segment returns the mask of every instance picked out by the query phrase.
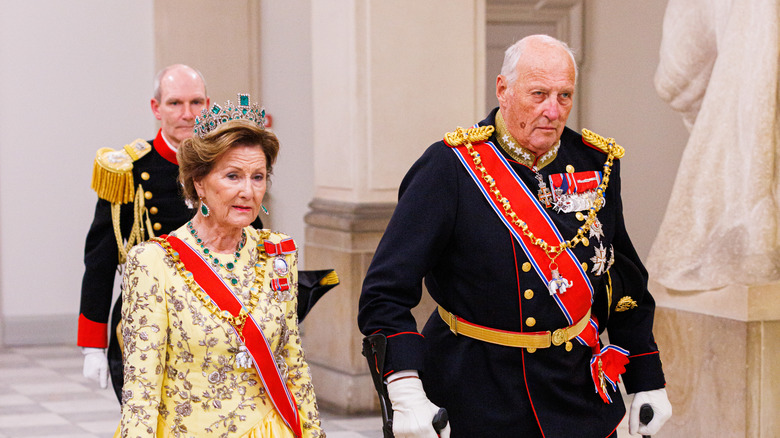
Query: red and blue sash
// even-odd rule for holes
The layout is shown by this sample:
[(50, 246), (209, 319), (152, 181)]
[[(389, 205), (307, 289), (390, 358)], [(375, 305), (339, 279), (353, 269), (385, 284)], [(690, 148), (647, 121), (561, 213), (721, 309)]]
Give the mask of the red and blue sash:
[[(559, 246), (564, 240), (551, 218), (491, 141), (471, 145), (478, 154), (482, 164), (488, 172), (502, 196), (508, 200), (514, 211), (523, 211), (522, 219), (537, 238), (542, 239), (550, 246)], [(546, 285), (553, 279), (550, 267), (550, 259), (544, 249), (534, 244), (518, 225), (509, 217), (503, 205), (492, 192), (491, 182), (483, 178), (466, 146), (452, 147), (452, 149), (492, 208), (520, 245), (542, 282)], [(552, 295), (570, 326), (580, 320), (591, 307), (593, 298), (593, 288), (584, 270), (572, 252), (568, 248), (555, 259), (560, 275), (573, 283), (564, 293)], [(597, 331), (588, 328), (577, 338), (583, 345), (592, 345), (596, 343)]]
[[(240, 332), (238, 328), (232, 327), (239, 338), (243, 340), (246, 347), (255, 364), (256, 368), (274, 406), (284, 421), (297, 437), (302, 437), (301, 425), (296, 403), (277, 367), (271, 348), (264, 334), (250, 313)], [(194, 280), (222, 311), (226, 311), (235, 317), (241, 312), (243, 305), (233, 293), (223, 280), (202, 257), (185, 242), (174, 236), (167, 235), (160, 237), (166, 240), (179, 255), (181, 261), (192, 275)]]

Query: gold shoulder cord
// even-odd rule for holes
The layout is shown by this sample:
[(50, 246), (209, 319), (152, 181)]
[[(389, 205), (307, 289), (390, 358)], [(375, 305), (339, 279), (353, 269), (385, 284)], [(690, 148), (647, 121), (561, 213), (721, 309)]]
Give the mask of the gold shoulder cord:
[[(148, 211), (145, 207), (144, 192), (142, 187), (139, 183), (134, 202), (134, 220), (129, 237), (124, 245), (120, 225), (120, 217), (121, 203), (111, 203), (112, 224), (118, 247), (118, 260), (119, 264), (124, 264), (127, 259), (128, 251), (136, 244), (145, 241), (145, 231), (151, 239), (155, 237)], [(146, 230), (144, 230), (144, 215), (145, 219)]]

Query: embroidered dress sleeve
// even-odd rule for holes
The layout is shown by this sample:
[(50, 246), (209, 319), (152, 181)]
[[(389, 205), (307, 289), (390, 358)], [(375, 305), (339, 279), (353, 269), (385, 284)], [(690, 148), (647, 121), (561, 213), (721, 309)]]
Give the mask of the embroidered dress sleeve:
[(308, 438), (325, 437), (325, 433), (321, 429), (321, 424), (309, 367), (304, 355), (297, 318), (297, 294), (298, 274), (297, 265), (298, 255), (297, 251), (286, 258), (290, 266), (292, 284), (295, 289), (293, 293), (295, 298), (285, 302), (285, 312), (283, 316), (284, 331), (288, 335), (282, 337), (283, 346), (282, 353), (287, 369), (287, 385), (297, 403), (303, 436)]
[(165, 293), (166, 270), (170, 268), (165, 265), (165, 252), (156, 244), (147, 242), (136, 246), (130, 251), (122, 284), (122, 318), (121, 327), (124, 346), (124, 384), (122, 392), (122, 400), (121, 437), (156, 437), (164, 374), (168, 324), (167, 303)]

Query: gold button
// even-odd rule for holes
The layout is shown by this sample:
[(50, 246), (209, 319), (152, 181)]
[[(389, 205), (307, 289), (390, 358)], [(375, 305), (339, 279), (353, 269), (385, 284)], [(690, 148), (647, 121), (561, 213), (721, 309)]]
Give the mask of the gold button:
[(587, 237), (583, 236), (582, 238), (582, 242), (585, 247), (589, 246), (589, 239)]
[(531, 317), (530, 317), (526, 319), (526, 324), (528, 327), (532, 327), (535, 326), (536, 322), (535, 318)]
[(524, 297), (529, 300), (533, 298), (534, 294), (533, 290), (529, 289), (526, 289), (524, 293)]
[(156, 223), (153, 225), (153, 229), (157, 231), (159, 231), (162, 227), (160, 223)]
[(573, 345), (572, 342), (568, 341), (565, 343), (565, 347), (566, 351), (571, 351), (573, 349)]
[(528, 348), (525, 350), (529, 353), (534, 353), (536, 350), (536, 348), (532, 347)]
[(152, 214), (157, 214), (158, 212), (158, 208), (155, 206), (154, 206), (150, 208), (149, 211)]
[(574, 167), (570, 164), (566, 166), (566, 172), (569, 173), (574, 173)]
[(150, 200), (148, 199), (152, 199), (153, 195), (152, 192), (148, 191), (144, 193), (144, 195), (145, 199)]
[(585, 217), (583, 213), (578, 211), (579, 212), (576, 212), (575, 216), (577, 220), (582, 221), (586, 218)]
[(588, 270), (588, 266), (586, 262), (583, 262), (582, 264), (582, 268), (585, 272), (586, 271)]
[(528, 272), (530, 271), (532, 266), (529, 261), (522, 264), (522, 269), (524, 272)]
[(150, 176), (148, 172), (142, 172), (141, 177), (144, 180), (149, 180)]

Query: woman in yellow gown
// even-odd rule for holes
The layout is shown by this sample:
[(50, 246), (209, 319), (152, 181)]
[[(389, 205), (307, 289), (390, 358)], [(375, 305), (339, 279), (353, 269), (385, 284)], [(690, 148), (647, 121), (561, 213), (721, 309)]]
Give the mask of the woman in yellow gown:
[[(123, 280), (122, 336), (124, 343), (124, 376), (122, 416), (118, 435), (122, 437), (323, 437), (308, 365), (303, 355), (296, 314), (297, 284), (297, 249), (289, 236), (249, 226), (261, 210), (268, 179), (279, 148), (275, 135), (263, 129), (263, 113), (255, 106), (242, 113), (228, 103), (227, 108), (214, 107), (212, 114), (196, 121), (196, 135), (183, 143), (177, 154), (184, 196), (199, 208), (194, 218), (165, 239), (157, 238), (136, 246), (130, 251)], [(247, 102), (239, 102), (238, 110), (248, 108)]]

